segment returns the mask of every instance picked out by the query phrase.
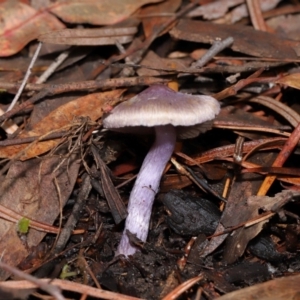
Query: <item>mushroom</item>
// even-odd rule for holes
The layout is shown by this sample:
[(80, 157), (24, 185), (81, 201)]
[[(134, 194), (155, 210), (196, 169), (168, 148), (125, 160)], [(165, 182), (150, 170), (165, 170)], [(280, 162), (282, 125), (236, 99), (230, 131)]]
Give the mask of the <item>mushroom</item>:
[(135, 253), (137, 249), (134, 245), (131, 245), (126, 231), (136, 235), (137, 238), (144, 242), (147, 238), (152, 208), (155, 196), (158, 191), (161, 178), (164, 170), (174, 150), (177, 134), (181, 137), (194, 137), (199, 134), (198, 125), (206, 121), (211, 120), (219, 113), (220, 109), (219, 101), (209, 96), (184, 94), (185, 93), (176, 92), (163, 85), (155, 85), (146, 89), (129, 100), (118, 105), (104, 118), (103, 123), (104, 128), (127, 131), (135, 127), (139, 130), (146, 127), (153, 127), (155, 131), (155, 141), (144, 160), (130, 195), (128, 206), (128, 215), (125, 224), (125, 228), (116, 254), (122, 254), (126, 257)]

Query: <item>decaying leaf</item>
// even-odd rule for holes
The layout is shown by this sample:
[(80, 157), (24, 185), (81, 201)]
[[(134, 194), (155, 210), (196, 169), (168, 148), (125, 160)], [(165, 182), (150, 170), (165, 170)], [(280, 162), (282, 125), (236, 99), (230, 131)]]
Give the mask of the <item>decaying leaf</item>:
[[(147, 54), (143, 59), (141, 62), (141, 65), (149, 66), (153, 68), (157, 68), (160, 70), (156, 70), (145, 68), (140, 68), (137, 72), (139, 76), (155, 76), (167, 74), (170, 74), (170, 70), (174, 69), (174, 72), (179, 69), (183, 69), (188, 67), (188, 66), (191, 61), (189, 58), (181, 59), (162, 58), (158, 56), (154, 51), (149, 50)], [(164, 67), (168, 72), (163, 71)]]
[[(22, 138), (27, 137), (44, 135), (52, 131), (60, 129), (72, 124), (72, 123), (76, 117), (89, 117), (93, 122), (102, 116), (106, 106), (113, 105), (119, 101), (120, 97), (124, 90), (115, 90), (113, 91), (103, 92), (91, 94), (79, 98), (59, 107), (53, 111), (42, 120), (33, 126), (31, 131), (20, 134), (18, 137)], [(39, 155), (48, 151), (57, 145), (60, 140), (50, 140), (37, 143), (32, 147), (27, 148), (28, 144), (17, 145), (0, 148), (0, 156), (10, 158), (14, 157), (18, 153), (26, 149), (25, 153), (20, 158), (22, 161)]]
[[(150, 5), (141, 9), (140, 15), (144, 17), (142, 21), (145, 34), (146, 37), (148, 37), (155, 32), (165, 23), (169, 21), (171, 15), (176, 12), (176, 11), (180, 6), (182, 1), (180, 0), (168, 0), (161, 3), (153, 5)], [(163, 17), (159, 17), (160, 14), (170, 14), (170, 16)], [(169, 31), (170, 27), (160, 34), (161, 35)], [(150, 16), (153, 15), (153, 17)]]
[(300, 41), (300, 29), (298, 25), (299, 25), (300, 21), (300, 14), (298, 13), (296, 14), (291, 14), (276, 16), (267, 20), (266, 19), (266, 24), (271, 28), (275, 30), (280, 36), (293, 40)]
[[(247, 17), (249, 14), (248, 10), (247, 5), (248, 4), (244, 3), (236, 7), (224, 17), (226, 18), (224, 19), (228, 20), (232, 23), (236, 23), (237, 22), (243, 18)], [(264, 12), (272, 9), (278, 5), (278, 3), (282, 1), (283, 0), (259, 0), (260, 4), (260, 8), (262, 12)]]
[(300, 73), (294, 73), (283, 77), (277, 80), (276, 83), (283, 84), (296, 89), (300, 89)]
[[(257, 205), (247, 205), (247, 199), (251, 196), (256, 194), (262, 181), (262, 176), (255, 174), (244, 174), (236, 178), (232, 185), (226, 206), (221, 218), (220, 222), (216, 230), (218, 234), (229, 228), (236, 226), (245, 222), (252, 218), (258, 216), (258, 209)], [(224, 256), (224, 262), (229, 264), (232, 263), (243, 254), (248, 242), (256, 236), (260, 231), (262, 227), (262, 224), (258, 224), (247, 228), (239, 228), (231, 235), (227, 234), (220, 235), (215, 237), (210, 240), (202, 255), (205, 256), (213, 251), (227, 238)], [(275, 154), (266, 156), (260, 155), (254, 155), (251, 159), (257, 162), (257, 160), (263, 165), (267, 165), (273, 162)]]
[(230, 8), (243, 3), (245, 1), (243, 0), (218, 0), (220, 1), (216, 1), (209, 3), (205, 4), (196, 8), (189, 13), (188, 16), (192, 17), (196, 17), (203, 16), (203, 18), (210, 20), (219, 18), (223, 16), (228, 10)]
[(297, 275), (283, 277), (275, 279), (249, 287), (236, 291), (229, 293), (218, 298), (220, 300), (230, 300), (241, 299), (245, 300), (260, 299), (265, 299), (288, 300), (295, 300), (299, 298), (300, 292), (300, 287), (299, 283), (300, 279), (300, 274), (295, 274)]
[[(62, 160), (58, 157), (49, 158), (44, 160), (34, 159), (23, 162), (15, 162), (11, 167), (5, 179), (0, 186), (0, 204), (21, 214), (25, 217), (46, 223), (52, 224), (57, 217), (60, 210), (60, 205), (63, 206), (68, 199), (73, 189), (77, 176), (80, 165), (75, 155), (72, 155), (69, 160), (63, 163), (58, 170), (54, 170)], [(45, 233), (31, 228), (27, 234), (25, 244), (20, 238), (17, 231), (17, 224), (12, 223), (0, 218), (0, 247), (2, 255), (2, 261), (12, 266), (18, 265), (29, 253), (30, 247), (35, 246), (39, 243), (45, 235)], [(0, 280), (3, 280), (9, 275), (0, 268)], [(60, 196), (58, 195), (57, 188), (54, 182), (54, 177), (60, 188)]]
[[(198, 7), (190, 12), (187, 16), (193, 17), (197, 17), (201, 16), (205, 19), (210, 20), (217, 19), (223, 17), (231, 23), (234, 23), (245, 17), (249, 15), (246, 4), (244, 0), (217, 0), (203, 5)], [(260, 6), (262, 11), (267, 11), (275, 7), (281, 0), (260, 0)], [(230, 8), (234, 8), (227, 15), (226, 13)]]
[(247, 26), (236, 25), (218, 24), (210, 23), (208, 27), (206, 22), (183, 19), (169, 33), (175, 38), (195, 42), (208, 43), (212, 43), (217, 39), (225, 39), (233, 36), (234, 42), (231, 48), (235, 51), (258, 57), (268, 57), (282, 59), (297, 59), (298, 57), (296, 53), (299, 49), (299, 43), (289, 40), (282, 39), (273, 34), (256, 30)]
[(0, 56), (10, 56), (18, 52), (29, 42), (35, 39), (40, 35), (46, 32), (65, 28), (65, 26), (54, 16), (45, 11), (37, 11), (31, 7), (19, 1), (12, 1), (8, 0), (1, 3), (0, 8), (1, 21), (0, 32)]
[(127, 217), (128, 213), (126, 208), (123, 202), (110, 177), (108, 168), (101, 158), (98, 152), (98, 150), (93, 144), (91, 147), (93, 154), (101, 175), (101, 183), (103, 191), (104, 194), (110, 208), (110, 210), (114, 219), (115, 223), (118, 224)]
[(146, 4), (159, 2), (163, 0), (142, 0), (138, 1), (134, 0), (128, 0), (124, 1), (120, 0), (103, 0), (99, 1), (87, 0), (75, 0), (65, 1), (61, 0), (53, 6), (48, 9), (52, 10), (50, 11), (66, 22), (73, 23), (87, 23), (95, 25), (108, 25), (117, 23), (122, 21), (128, 17), (133, 13), (140, 7)]

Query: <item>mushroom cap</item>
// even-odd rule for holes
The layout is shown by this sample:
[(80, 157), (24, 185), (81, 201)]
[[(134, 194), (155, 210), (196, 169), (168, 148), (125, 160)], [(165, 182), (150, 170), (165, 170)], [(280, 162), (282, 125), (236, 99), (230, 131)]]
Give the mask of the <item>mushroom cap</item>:
[(117, 130), (122, 128), (129, 129), (135, 127), (152, 127), (166, 125), (170, 124), (179, 128), (179, 136), (182, 138), (196, 137), (199, 133), (198, 125), (210, 120), (214, 119), (220, 110), (220, 105), (217, 100), (210, 96), (198, 95), (194, 95), (177, 92), (163, 85), (153, 85), (143, 91), (127, 101), (122, 103), (117, 106), (104, 118), (103, 123), (104, 128), (113, 129)]

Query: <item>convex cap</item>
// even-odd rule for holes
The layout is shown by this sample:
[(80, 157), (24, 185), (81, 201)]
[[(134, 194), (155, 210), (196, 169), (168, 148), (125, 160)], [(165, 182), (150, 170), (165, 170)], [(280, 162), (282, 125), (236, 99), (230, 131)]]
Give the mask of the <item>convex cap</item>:
[(127, 132), (130, 128), (137, 127), (152, 127), (166, 125), (170, 124), (174, 126), (178, 127), (177, 133), (180, 138), (191, 138), (197, 136), (201, 130), (198, 125), (210, 120), (214, 119), (220, 110), (220, 105), (217, 100), (210, 96), (198, 95), (194, 95), (177, 92), (163, 85), (155, 85), (146, 89), (129, 100), (118, 105), (104, 118), (103, 123), (104, 127), (110, 129), (119, 129), (124, 128)]

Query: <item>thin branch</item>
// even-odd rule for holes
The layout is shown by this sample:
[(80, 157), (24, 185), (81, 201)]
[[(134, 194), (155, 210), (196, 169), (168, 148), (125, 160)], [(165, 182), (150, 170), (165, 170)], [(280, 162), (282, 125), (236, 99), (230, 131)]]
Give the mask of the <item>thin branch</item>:
[(8, 106), (7, 112), (11, 110), (15, 105), (24, 89), (25, 86), (27, 82), (29, 77), (31, 74), (31, 70), (34, 65), (37, 58), (39, 54), (40, 50), (42, 46), (42, 43), (39, 43), (34, 55), (32, 58), (31, 62), (28, 68), (21, 85), (18, 91), (9, 107)]
[(201, 68), (206, 64), (216, 55), (225, 49), (229, 47), (233, 44), (234, 40), (232, 37), (229, 37), (223, 40), (217, 40), (214, 42), (213, 43), (210, 49), (197, 61), (192, 64), (191, 67), (196, 68)]
[(54, 285), (51, 285), (49, 280), (47, 281), (41, 280), (31, 275), (25, 273), (20, 270), (5, 263), (1, 261), (0, 262), (0, 268), (14, 275), (19, 278), (23, 278), (32, 283), (37, 287), (43, 290), (51, 295), (57, 300), (65, 300), (65, 299), (62, 294), (60, 288)]

